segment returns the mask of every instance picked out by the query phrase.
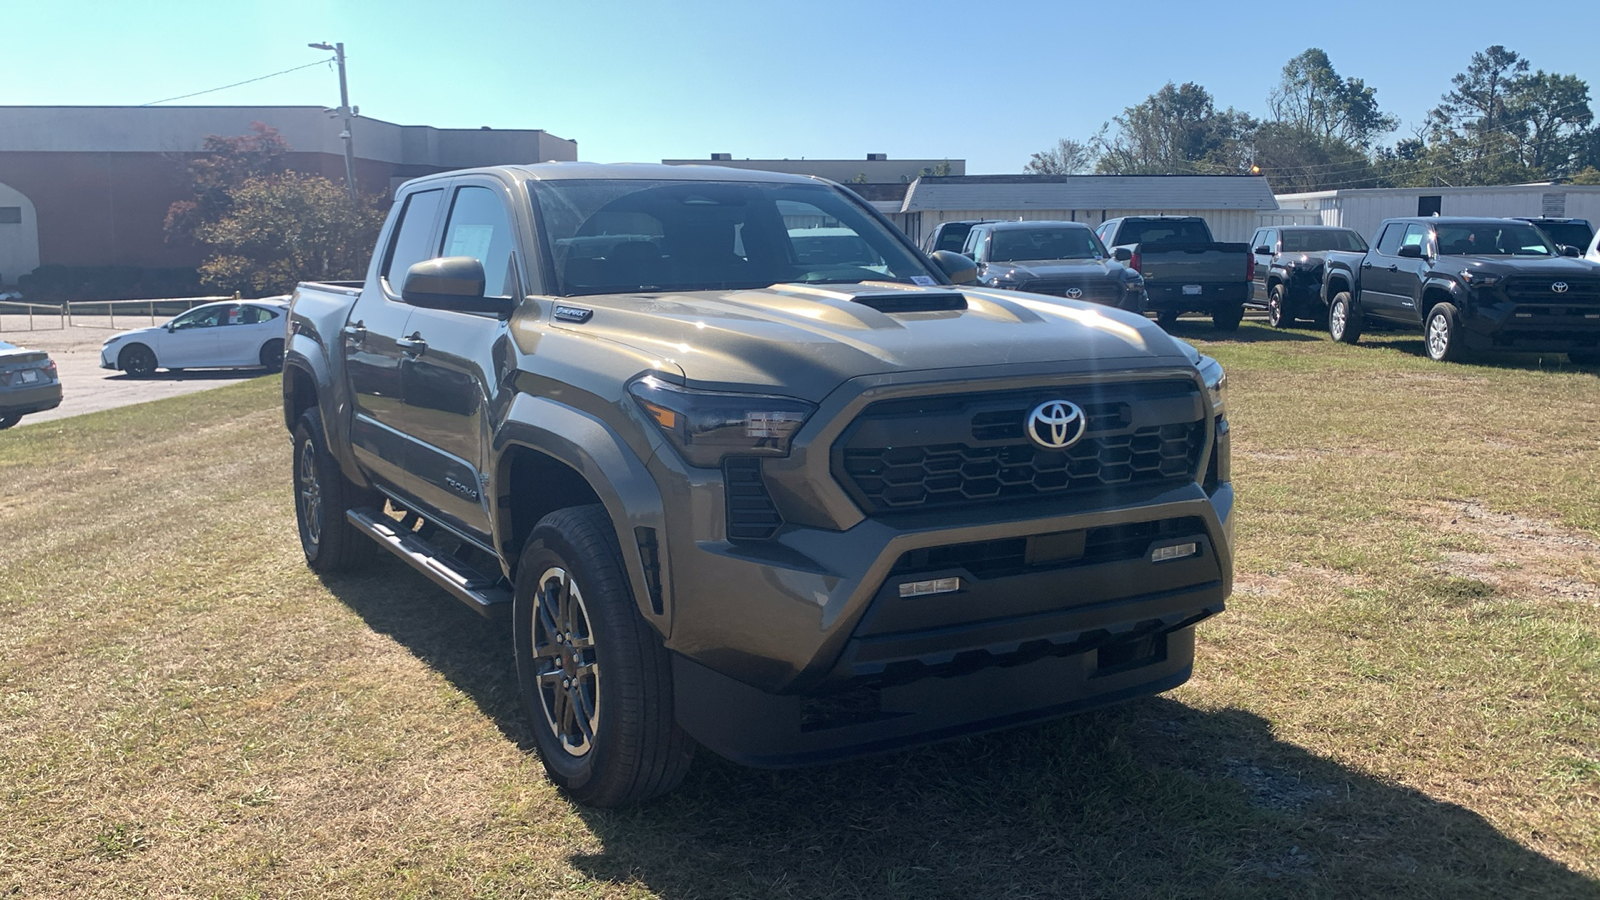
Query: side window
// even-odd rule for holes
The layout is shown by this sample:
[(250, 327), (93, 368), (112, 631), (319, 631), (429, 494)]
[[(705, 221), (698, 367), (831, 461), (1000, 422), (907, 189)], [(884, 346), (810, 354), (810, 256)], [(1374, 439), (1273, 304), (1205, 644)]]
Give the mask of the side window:
[(1385, 226), (1377, 244), (1377, 249), (1380, 254), (1388, 256), (1394, 256), (1398, 250), (1406, 229), (1405, 224), (1396, 222)]
[(391, 238), (380, 275), (392, 293), (398, 294), (403, 287), (403, 281), (408, 268), (418, 262), (430, 258), (428, 243), (437, 210), (443, 194), (443, 190), (430, 190), (411, 194), (407, 199)]
[(1401, 246), (1404, 247), (1411, 246), (1426, 247), (1428, 230), (1426, 225), (1419, 224), (1411, 224), (1406, 229)]
[(1262, 236), (1262, 244), (1257, 246), (1265, 245), (1270, 253), (1276, 252), (1278, 237), (1278, 232), (1274, 229), (1267, 229)]
[(277, 317), (277, 313), (265, 308), (251, 305), (245, 305), (242, 310), (242, 324), (251, 325), (266, 323)]
[(986, 234), (986, 230), (982, 229), (974, 228), (968, 235), (961, 252), (970, 258), (977, 259), (980, 246)]
[(520, 292), (513, 260), (514, 236), (505, 205), (498, 194), (489, 188), (465, 185), (457, 190), (443, 239), (442, 256), (476, 258), (482, 263), (485, 275), (485, 297), (511, 297)]

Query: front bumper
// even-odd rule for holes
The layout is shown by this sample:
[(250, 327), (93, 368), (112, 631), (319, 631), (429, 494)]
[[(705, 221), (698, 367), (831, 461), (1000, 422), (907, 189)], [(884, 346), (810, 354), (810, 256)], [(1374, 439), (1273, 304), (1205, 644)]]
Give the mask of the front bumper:
[(1461, 316), (1462, 335), (1468, 348), (1476, 350), (1515, 350), (1549, 352), (1600, 349), (1600, 305), (1588, 304), (1532, 303), (1502, 300), (1498, 302), (1470, 305)]
[[(783, 524), (765, 540), (730, 541), (724, 528), (726, 503), (746, 486), (659, 454), (647, 464), (662, 492), (668, 565), (661, 565), (671, 617), (666, 644), (675, 655), (677, 715), (692, 736), (721, 755), (756, 765), (789, 765), (879, 750), (1038, 719), (1171, 688), (1189, 677), (1194, 624), (1222, 610), (1231, 588), (1233, 490), (1227, 474), (1226, 420), (1207, 430), (1200, 467), (1219, 476), (1119, 487), (957, 509), (931, 508), (863, 516), (829, 472), (827, 453), (870, 396), (825, 404), (816, 419), (824, 424), (786, 460), (768, 460), (767, 481)], [(958, 592), (902, 597), (902, 584), (960, 578)], [(1192, 544), (1190, 555), (1153, 563), (1152, 550)]]

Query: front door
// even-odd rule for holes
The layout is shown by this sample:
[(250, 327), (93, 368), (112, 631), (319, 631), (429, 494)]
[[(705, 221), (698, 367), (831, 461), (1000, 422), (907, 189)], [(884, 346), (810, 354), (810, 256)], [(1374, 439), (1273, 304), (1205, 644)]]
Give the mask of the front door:
[(217, 353), (219, 321), (229, 305), (215, 304), (195, 308), (175, 318), (169, 323), (167, 333), (159, 335), (156, 349), (159, 365), (171, 369), (214, 365)]
[[(1278, 231), (1274, 229), (1260, 229), (1252, 240), (1252, 251), (1255, 257), (1253, 275), (1252, 298), (1254, 302), (1264, 305), (1268, 299), (1267, 278), (1277, 249)], [(1267, 252), (1256, 252), (1263, 250)]]
[[(402, 367), (408, 431), (415, 438), (408, 461), (414, 494), (448, 525), (488, 543), (492, 543), (491, 491), (487, 482), (495, 405), (505, 401), (500, 378), (507, 359), (507, 322), (492, 315), (445, 309), (416, 308), (405, 328), (415, 350)], [(516, 237), (507, 189), (495, 179), (463, 178), (455, 181), (437, 256), (478, 258), (485, 272), (485, 297), (522, 297)]]
[(406, 355), (397, 341), (410, 332), (405, 330), (414, 308), (399, 300), (405, 274), (410, 266), (429, 257), (443, 190), (437, 189), (410, 194), (389, 237), (376, 283), (369, 283), (350, 311), (342, 334), (338, 337), (344, 349), (345, 363), (353, 400), (351, 428), (352, 451), (364, 468), (392, 490), (408, 495), (410, 480), (405, 467), (408, 444), (401, 370)]

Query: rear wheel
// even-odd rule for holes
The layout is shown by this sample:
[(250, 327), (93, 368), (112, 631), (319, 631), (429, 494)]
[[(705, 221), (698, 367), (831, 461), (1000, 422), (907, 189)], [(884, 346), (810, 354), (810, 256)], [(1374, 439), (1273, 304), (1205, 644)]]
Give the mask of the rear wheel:
[(1330, 336), (1336, 341), (1351, 344), (1357, 343), (1360, 337), (1362, 323), (1352, 304), (1351, 295), (1347, 292), (1339, 292), (1333, 297), (1328, 314), (1328, 328)]
[(132, 344), (124, 349), (119, 356), (119, 367), (129, 375), (133, 377), (147, 377), (153, 374), (157, 367), (157, 360), (154, 353), (143, 344)]
[(1460, 336), (1457, 311), (1453, 305), (1442, 302), (1435, 305), (1429, 312), (1425, 325), (1425, 349), (1429, 358), (1438, 361), (1461, 361), (1465, 356), (1465, 348)]
[(356, 569), (369, 560), (376, 545), (350, 524), (345, 515), (349, 509), (379, 502), (376, 496), (359, 488), (345, 477), (328, 450), (318, 407), (313, 407), (301, 415), (294, 432), (293, 475), (297, 521), (303, 552), (309, 567), (318, 573), (327, 574)]
[(1214, 327), (1219, 331), (1232, 332), (1238, 329), (1244, 314), (1244, 305), (1241, 301), (1237, 303), (1227, 304), (1216, 309), (1213, 314)]
[(1284, 328), (1291, 327), (1295, 321), (1293, 311), (1289, 309), (1283, 286), (1279, 284), (1274, 286), (1270, 289), (1267, 303), (1267, 313), (1269, 324), (1277, 328)]
[(270, 372), (280, 372), (282, 368), (284, 349), (284, 342), (280, 339), (274, 339), (265, 343), (260, 351), (259, 358), (260, 365)]
[(1156, 322), (1165, 330), (1170, 331), (1176, 324), (1180, 314), (1174, 310), (1158, 310), (1156, 316)]
[(692, 760), (694, 743), (675, 723), (670, 655), (640, 614), (630, 591), (612, 523), (601, 505), (561, 509), (543, 518), (530, 535), (518, 565), (513, 616), (515, 657), (520, 691), (543, 762), (551, 780), (581, 804), (599, 807), (630, 806), (667, 792), (680, 783)]

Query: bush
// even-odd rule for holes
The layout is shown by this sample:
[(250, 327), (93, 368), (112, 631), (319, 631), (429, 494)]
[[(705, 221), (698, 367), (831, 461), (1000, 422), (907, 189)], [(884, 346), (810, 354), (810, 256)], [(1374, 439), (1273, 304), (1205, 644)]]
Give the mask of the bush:
[(140, 299), (200, 296), (204, 294), (197, 270), (182, 268), (146, 268), (134, 266), (70, 266), (53, 264), (41, 266), (18, 279), (18, 288), (27, 300), (45, 302), (92, 300)]

